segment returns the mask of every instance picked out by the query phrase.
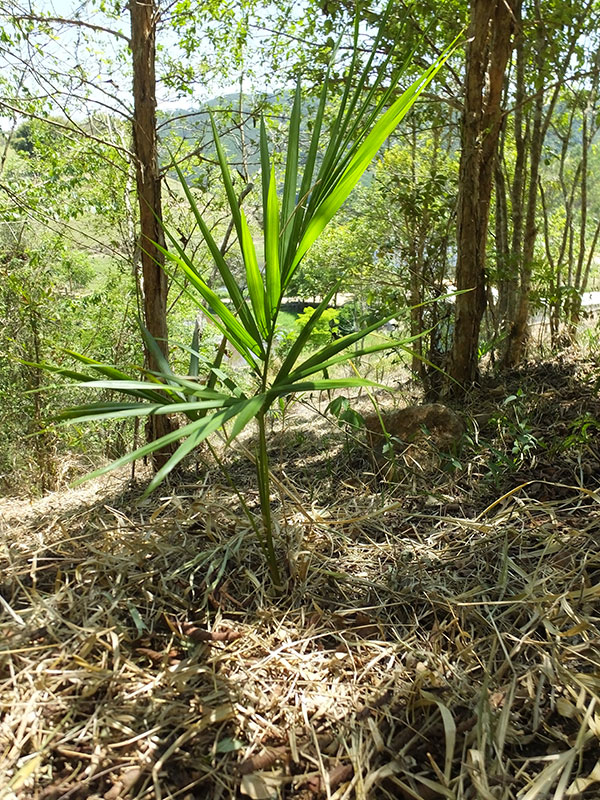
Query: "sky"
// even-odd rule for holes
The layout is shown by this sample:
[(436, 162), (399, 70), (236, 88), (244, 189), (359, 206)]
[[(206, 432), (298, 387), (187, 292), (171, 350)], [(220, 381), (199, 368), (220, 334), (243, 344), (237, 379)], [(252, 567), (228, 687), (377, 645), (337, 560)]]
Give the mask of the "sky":
[[(28, 86), (34, 97), (45, 95), (54, 98), (59, 113), (65, 100), (60, 98), (56, 89), (67, 79), (72, 91), (69, 107), (74, 117), (80, 117), (96, 107), (128, 113), (131, 107), (131, 85), (130, 62), (126, 43), (123, 39), (75, 25), (52, 25), (56, 36), (37, 35), (36, 39), (40, 46), (37, 50), (22, 44), (20, 51), (1, 52), (0, 72), (10, 73), (9, 65), (18, 70), (23, 63), (34, 66), (41, 75), (55, 70), (55, 80), (29, 81)], [(126, 10), (117, 18), (111, 18), (94, 8), (91, 3), (74, 2), (70, 0), (41, 0), (36, 6), (43, 14), (68, 19), (77, 19), (121, 32), (124, 36), (128, 36), (129, 18)], [(209, 99), (219, 94), (226, 94), (239, 91), (239, 70), (230, 84), (208, 79), (194, 85), (190, 94), (182, 93), (159, 83), (157, 89), (158, 107), (163, 110), (178, 108), (199, 108)], [(178, 54), (177, 36), (164, 25), (159, 34), (158, 41), (168, 55)], [(200, 46), (191, 58), (183, 61), (184, 66), (194, 61), (198, 66), (213, 53), (210, 44), (200, 39)], [(17, 0), (14, 5), (26, 10), (29, 4), (26, 0)]]

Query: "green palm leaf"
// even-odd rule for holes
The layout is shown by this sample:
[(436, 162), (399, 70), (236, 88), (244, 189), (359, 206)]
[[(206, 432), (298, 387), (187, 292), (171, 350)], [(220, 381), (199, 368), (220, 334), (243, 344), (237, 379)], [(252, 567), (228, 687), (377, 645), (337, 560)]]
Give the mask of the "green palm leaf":
[(402, 94), (374, 126), (358, 147), (344, 173), (320, 204), (307, 226), (285, 278), (286, 286), (299, 263), (334, 215), (345, 201), (377, 154), (383, 143), (399, 124), (419, 95), (433, 79), (447, 58), (447, 52)]
[(221, 299), (187, 263), (177, 256), (158, 245), (156, 245), (170, 261), (176, 264), (186, 276), (191, 284), (211, 308), (214, 309), (214, 313), (202, 306), (203, 311), (234, 346), (254, 369), (256, 365), (251, 353), (254, 353), (260, 357), (265, 355), (261, 337), (257, 329), (255, 336), (254, 331), (256, 326), (253, 320), (253, 332), (249, 333), (245, 327), (229, 309)]
[(282, 251), (287, 252), (291, 240), (292, 228), (289, 223), (296, 206), (296, 197), (298, 178), (299, 144), (301, 113), (301, 91), (300, 82), (298, 82), (296, 88), (291, 115), (287, 150), (286, 155), (286, 168), (281, 208), (282, 228)]
[(188, 374), (193, 377), (198, 377), (199, 373), (200, 356), (199, 349), (200, 326), (197, 318), (194, 324), (194, 328), (191, 346), (190, 348), (183, 346), (182, 347), (188, 351), (190, 355), (190, 361), (188, 370)]
[(267, 305), (264, 286), (257, 259), (254, 243), (244, 212), (241, 211), (241, 237), (240, 244), (246, 269), (247, 287), (258, 328), (264, 338), (269, 336), (269, 326), (267, 322), (266, 309)]
[[(135, 401), (109, 402), (102, 400), (66, 409), (59, 417), (64, 423), (182, 413), (190, 422), (93, 472), (89, 479), (180, 442), (149, 484), (146, 494), (156, 488), (194, 448), (229, 421), (233, 421), (228, 442), (240, 434), (252, 419), (258, 420), (257, 475), (264, 534), (261, 539), (274, 583), (280, 584), (271, 518), (265, 414), (277, 398), (290, 394), (379, 384), (356, 377), (330, 377), (326, 371), (349, 360), (392, 348), (405, 348), (415, 337), (366, 345), (364, 340), (398, 312), (330, 343), (311, 354), (303, 354), (339, 283), (326, 294), (296, 339), (277, 372), (273, 364), (277, 314), (294, 271), (367, 170), (383, 144), (435, 76), (453, 50), (454, 44), (384, 110), (397, 89), (398, 75), (383, 89), (392, 55), (379, 59), (383, 30), (394, 3), (390, 0), (381, 16), (382, 24), (370, 53), (359, 70), (359, 20), (355, 21), (353, 57), (343, 93), (326, 142), (322, 136), (328, 95), (329, 69), (318, 101), (310, 142), (301, 176), (300, 132), (303, 109), (300, 83), (296, 87), (290, 120), (282, 191), (280, 200), (264, 120), (260, 128), (260, 155), (265, 264), (259, 264), (251, 228), (239, 204), (223, 146), (211, 115), (211, 122), (222, 179), (245, 270), (245, 287), (240, 285), (217, 244), (179, 167), (175, 166), (183, 191), (228, 296), (225, 301), (210, 287), (176, 236), (165, 228), (167, 247), (156, 245), (175, 275), (182, 275), (183, 289), (225, 337), (213, 364), (206, 367), (206, 386), (200, 382), (199, 334), (196, 327), (190, 350), (189, 376), (175, 375), (159, 345), (142, 326), (142, 336), (160, 368), (155, 374), (139, 368), (130, 374), (72, 352), (91, 374), (44, 364), (43, 368), (72, 379), (86, 391), (116, 391)], [(242, 355), (256, 384), (247, 394), (221, 366), (226, 341)], [(224, 391), (214, 390), (218, 380)]]
[(77, 486), (87, 481), (103, 475), (115, 469), (119, 468), (139, 459), (143, 458), (183, 438), (188, 436), (198, 428), (199, 423), (195, 421), (183, 427), (169, 433), (130, 452), (110, 463), (76, 480), (73, 485)]
[[(299, 365), (288, 377), (292, 377), (302, 374), (305, 369), (314, 367), (319, 369), (321, 364), (323, 364), (337, 354), (344, 350), (348, 350), (356, 343), (364, 339), (370, 334), (376, 331), (387, 322), (395, 318), (395, 315), (391, 315), (368, 326), (357, 331), (352, 332), (335, 340), (311, 356)], [(397, 346), (397, 343), (390, 342), (389, 347)]]
[(144, 493), (144, 497), (149, 495), (156, 487), (160, 485), (172, 470), (194, 449), (211, 434), (220, 428), (230, 419), (243, 412), (244, 406), (252, 401), (243, 400), (227, 408), (219, 410), (192, 423), (186, 427), (189, 433), (185, 439), (161, 469), (157, 471)]
[[(281, 281), (279, 247), (279, 206), (276, 188), (275, 170), (273, 166), (270, 173), (265, 206), (266, 212), (264, 226), (265, 258), (265, 264), (267, 299), (267, 312), (272, 324), (281, 299)], [(273, 331), (271, 326), (269, 332)]]
[(418, 334), (412, 337), (408, 337), (400, 341), (390, 340), (352, 350), (346, 349), (337, 355), (331, 355), (327, 358), (323, 358), (308, 365), (302, 365), (293, 373), (288, 376), (288, 380), (299, 380), (304, 378), (317, 372), (323, 372), (334, 366), (342, 364), (351, 360), (359, 359), (364, 356), (390, 349), (402, 349), (404, 345), (421, 338), (422, 335), (427, 335), (425, 330), (422, 334)]
[(155, 412), (162, 407), (158, 404), (100, 402), (67, 408), (58, 414), (54, 419), (59, 422), (70, 423), (80, 423), (90, 421), (98, 421), (112, 419), (125, 419), (131, 417), (147, 416)]
[(250, 421), (256, 417), (264, 406), (267, 395), (260, 394), (245, 401), (245, 405), (239, 407), (234, 422), (232, 429), (228, 437), (227, 442), (229, 444), (238, 436)]
[(384, 384), (357, 377), (346, 377), (342, 378), (326, 378), (309, 381), (297, 381), (286, 384), (273, 386), (267, 396), (274, 398), (287, 395), (316, 391), (323, 391), (341, 388), (363, 387), (366, 386), (380, 388), (386, 388)]
[[(234, 308), (239, 315), (248, 336), (252, 339), (260, 351), (261, 345), (261, 338), (255, 321), (243, 297), (243, 293), (213, 237), (208, 226), (198, 208), (194, 197), (179, 167), (176, 164), (176, 171), (193, 214), (225, 286)], [(217, 132), (214, 127), (215, 142), (223, 160), (222, 164), (225, 168), (231, 191), (228, 195), (228, 199), (233, 202), (232, 213), (235, 219), (239, 239), (241, 240), (241, 217), (231, 184), (231, 180)], [(206, 286), (200, 275), (174, 235), (165, 227), (165, 234), (188, 269)], [(177, 263), (171, 254), (165, 251), (166, 256)], [(252, 351), (253, 346), (247, 345)]]

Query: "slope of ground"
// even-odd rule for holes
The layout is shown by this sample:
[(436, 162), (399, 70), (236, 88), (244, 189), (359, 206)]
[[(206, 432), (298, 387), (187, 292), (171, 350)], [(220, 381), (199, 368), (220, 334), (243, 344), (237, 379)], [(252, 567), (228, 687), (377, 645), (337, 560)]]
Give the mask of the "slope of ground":
[(374, 477), (366, 451), (317, 417), (292, 419), (271, 439), (279, 494), (273, 498), (282, 568), (289, 578), (283, 592), (272, 592), (257, 539), (240, 503), (240, 493), (252, 511), (259, 505), (251, 468), (243, 453), (231, 453), (225, 478), (210, 461), (147, 501), (120, 476), (33, 502), (9, 500), (0, 505), (0, 797), (21, 800), (252, 798), (391, 798), (497, 800), (600, 796), (600, 713), (596, 704), (600, 689), (600, 409), (597, 366), (589, 362), (556, 359), (506, 376), (502, 385), (488, 385), (468, 400), (469, 437), (461, 453), (442, 459), (420, 458), (419, 451), (398, 452), (389, 480)]

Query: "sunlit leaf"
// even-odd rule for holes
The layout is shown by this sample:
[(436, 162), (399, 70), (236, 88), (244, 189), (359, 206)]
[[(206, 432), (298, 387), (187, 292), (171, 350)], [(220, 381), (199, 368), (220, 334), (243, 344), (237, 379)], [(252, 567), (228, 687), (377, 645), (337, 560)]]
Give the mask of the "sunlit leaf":
[(250, 230), (243, 210), (241, 216), (241, 239), (240, 244), (246, 269), (247, 287), (258, 328), (265, 339), (269, 334), (269, 328), (267, 324), (265, 291), (257, 259), (256, 251)]
[(265, 208), (266, 209), (264, 225), (265, 231), (264, 235), (265, 247), (265, 267), (266, 283), (269, 318), (273, 320), (273, 315), (279, 305), (281, 298), (281, 282), (279, 252), (279, 206), (274, 167), (272, 167), (270, 176)]

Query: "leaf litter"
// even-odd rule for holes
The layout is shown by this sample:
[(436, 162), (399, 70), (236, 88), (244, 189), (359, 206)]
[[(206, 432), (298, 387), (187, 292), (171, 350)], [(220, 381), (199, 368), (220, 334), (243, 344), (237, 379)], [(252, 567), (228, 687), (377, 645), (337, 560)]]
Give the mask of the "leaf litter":
[[(332, 433), (327, 457), (318, 458), (323, 439), (306, 413), (273, 443), (281, 458), (275, 476), (287, 494), (271, 498), (279, 532), (279, 558), (290, 579), (282, 592), (271, 590), (264, 558), (239, 498), (255, 509), (259, 498), (243, 451), (229, 454), (230, 482), (210, 462), (149, 499), (122, 474), (31, 503), (6, 500), (0, 508), (0, 796), (3, 800), (255, 798), (380, 798), (525, 800), (600, 797), (600, 510), (598, 437), (581, 433), (600, 414), (592, 364), (554, 361), (507, 376), (504, 395), (518, 400), (498, 403), (490, 431), (476, 429), (452, 473), (441, 463), (420, 470), (413, 450), (388, 481), (373, 476), (363, 450)], [(492, 396), (486, 389), (472, 400), (476, 412)]]

